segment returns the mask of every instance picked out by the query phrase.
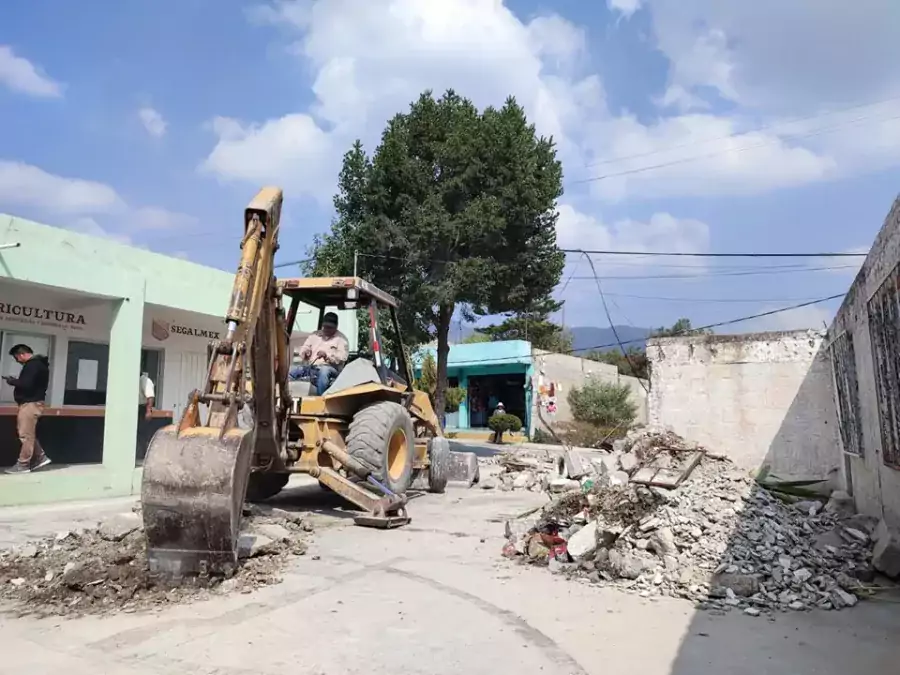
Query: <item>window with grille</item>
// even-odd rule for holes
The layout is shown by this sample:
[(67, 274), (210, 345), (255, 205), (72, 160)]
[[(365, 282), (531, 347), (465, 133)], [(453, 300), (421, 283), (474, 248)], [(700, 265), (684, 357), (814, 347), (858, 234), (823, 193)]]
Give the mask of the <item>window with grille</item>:
[(831, 348), (831, 357), (835, 386), (835, 396), (839, 420), (839, 429), (844, 452), (855, 455), (862, 455), (862, 445), (857, 376), (853, 338), (852, 334), (844, 333), (833, 341)]
[(882, 457), (884, 464), (896, 468), (900, 468), (900, 341), (900, 305), (898, 305), (898, 283), (900, 283), (900, 267), (896, 267), (868, 302), (867, 306), (876, 383), (882, 446)]

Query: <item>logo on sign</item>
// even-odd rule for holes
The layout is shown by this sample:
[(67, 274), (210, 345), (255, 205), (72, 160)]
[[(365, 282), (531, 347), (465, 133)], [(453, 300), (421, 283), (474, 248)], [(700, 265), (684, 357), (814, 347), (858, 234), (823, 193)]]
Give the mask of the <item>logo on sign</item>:
[(170, 336), (170, 324), (166, 322), (157, 319), (153, 319), (151, 323), (151, 334), (157, 341), (164, 341)]
[(220, 333), (217, 331), (213, 331), (189, 326), (179, 325), (157, 319), (151, 320), (151, 334), (157, 341), (163, 341), (173, 334), (197, 337), (209, 339), (220, 339)]

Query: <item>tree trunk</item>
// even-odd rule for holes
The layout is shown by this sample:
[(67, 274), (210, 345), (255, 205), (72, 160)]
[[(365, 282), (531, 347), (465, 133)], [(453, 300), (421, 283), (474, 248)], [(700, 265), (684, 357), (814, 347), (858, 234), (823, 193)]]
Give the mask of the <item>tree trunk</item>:
[(443, 420), (447, 385), (447, 370), (449, 350), (449, 334), (454, 306), (453, 304), (441, 304), (438, 310), (437, 333), (437, 379), (434, 398), (435, 412), (439, 419)]

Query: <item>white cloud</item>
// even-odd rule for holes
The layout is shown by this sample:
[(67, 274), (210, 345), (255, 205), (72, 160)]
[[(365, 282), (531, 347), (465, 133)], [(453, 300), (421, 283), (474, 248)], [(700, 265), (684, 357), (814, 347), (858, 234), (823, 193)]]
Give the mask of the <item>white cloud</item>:
[(133, 244), (133, 236), (140, 232), (163, 230), (182, 230), (194, 227), (199, 222), (195, 217), (157, 207), (131, 206), (110, 186), (101, 182), (65, 177), (49, 173), (38, 167), (18, 162), (0, 160), (0, 209), (18, 209), (50, 219), (82, 233), (111, 238), (122, 243)]
[(56, 214), (97, 213), (108, 213), (120, 210), (124, 207), (124, 202), (113, 188), (100, 182), (59, 176), (47, 172), (37, 167), (19, 162), (0, 160), (0, 204), (7, 204), (17, 207), (33, 208)]
[[(754, 100), (747, 61), (769, 58), (762, 47), (750, 49), (735, 43), (735, 36), (750, 35), (755, 46), (760, 22), (770, 31), (770, 19), (746, 26), (731, 16), (765, 15), (760, 9), (727, 11), (711, 0), (684, 0), (693, 20), (688, 22), (662, 0), (613, 0), (609, 6), (626, 14), (641, 8), (651, 12), (659, 48), (671, 58), (672, 78), (657, 104), (667, 113), (653, 123), (643, 123), (631, 114), (611, 115), (600, 78), (586, 70), (584, 29), (554, 14), (544, 14), (523, 22), (499, 0), (279, 0), (248, 12), (255, 23), (276, 24), (296, 39), (287, 54), (303, 60), (313, 74), (313, 103), (308, 108), (269, 120), (214, 119), (210, 127), (218, 140), (201, 168), (225, 181), (275, 182), (326, 202), (333, 191), (341, 156), (358, 137), (371, 149), (388, 119), (429, 87), (438, 93), (452, 87), (480, 105), (499, 104), (510, 94), (516, 95), (541, 133), (555, 136), (570, 188), (584, 180), (595, 197), (604, 201), (685, 196), (747, 195), (806, 184), (900, 163), (900, 119), (890, 120), (891, 107), (861, 111), (875, 116), (862, 125), (851, 123), (860, 111), (803, 122), (783, 122), (793, 111), (780, 109), (708, 114), (708, 90), (735, 101)], [(791, 23), (805, 40), (832, 26), (830, 18)], [(880, 88), (887, 91), (894, 70), (878, 67)], [(786, 58), (771, 67), (790, 71), (800, 59)], [(802, 88), (796, 76), (777, 86)], [(817, 14), (809, 5), (801, 14)]]
[(41, 98), (60, 98), (63, 93), (63, 86), (44, 74), (39, 67), (23, 57), (16, 55), (12, 47), (5, 45), (0, 45), (0, 82), (15, 92)]
[(152, 136), (156, 138), (160, 138), (165, 135), (168, 124), (160, 113), (152, 107), (142, 107), (138, 112), (138, 116), (146, 131)]
[(668, 213), (654, 213), (647, 222), (642, 222), (629, 219), (618, 221), (610, 225), (603, 223), (600, 219), (580, 211), (569, 204), (563, 203), (558, 207), (557, 237), (560, 247), (573, 249), (623, 251), (644, 251), (661, 250), (686, 253), (705, 252), (709, 250), (709, 227), (699, 220), (677, 218)]
[(793, 114), (816, 111), (818, 106), (877, 99), (900, 85), (900, 77), (895, 64), (900, 62), (900, 43), (896, 39), (900, 21), (887, 0), (862, 0), (852, 3), (841, 0), (818, 0), (814, 2), (783, 2), (779, 0), (762, 0), (752, 3), (715, 0), (645, 0), (658, 46), (671, 62), (671, 81), (688, 89), (699, 86), (713, 87), (725, 98), (745, 104)]
[[(781, 312), (721, 329), (722, 333), (733, 333), (779, 331), (802, 330), (808, 329), (821, 330), (829, 326), (837, 310), (824, 305), (810, 305), (808, 306)], [(780, 309), (780, 306), (770, 305), (762, 308), (756, 313), (763, 313)]]
[(579, 77), (575, 74), (585, 46), (584, 30), (555, 15), (540, 16), (524, 24), (500, 0), (365, 0), (321, 0), (313, 3), (279, 2), (252, 12), (253, 20), (277, 23), (299, 37), (290, 52), (306, 61), (313, 70), (315, 103), (306, 110), (258, 123), (219, 118), (211, 126), (219, 141), (201, 167), (224, 179), (257, 182), (276, 179), (290, 189), (329, 199), (342, 155), (358, 136), (370, 145), (377, 140), (387, 119), (408, 106), (423, 91), (430, 88), (438, 94), (449, 88), (457, 89), (481, 107), (500, 104), (510, 94), (516, 95), (543, 134), (554, 134), (564, 154), (577, 158), (575, 138), (568, 131), (579, 128), (586, 113), (601, 110), (605, 94), (597, 76)]
[(630, 17), (633, 14), (642, 6), (642, 0), (607, 0), (607, 5), (610, 11), (618, 12), (626, 18)]

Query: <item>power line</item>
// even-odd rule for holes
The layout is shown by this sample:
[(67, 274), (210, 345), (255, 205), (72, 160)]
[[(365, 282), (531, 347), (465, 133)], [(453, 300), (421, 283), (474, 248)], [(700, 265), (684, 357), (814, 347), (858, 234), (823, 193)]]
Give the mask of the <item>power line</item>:
[[(711, 158), (730, 153), (737, 153), (768, 146), (782, 142), (782, 137), (774, 140), (736, 148), (730, 148), (714, 152), (691, 156), (647, 166), (615, 172), (589, 178), (572, 181), (573, 184), (581, 184), (600, 181), (615, 177), (626, 176)], [(849, 125), (855, 122), (865, 121), (872, 118), (863, 116), (847, 123), (835, 125), (804, 134), (793, 135), (788, 137), (794, 139), (807, 138), (823, 134)], [(885, 122), (900, 119), (900, 114), (878, 120), (876, 121)]]
[(835, 252), (811, 253), (788, 253), (784, 252), (764, 253), (725, 253), (709, 252), (705, 253), (697, 252), (631, 251), (599, 250), (564, 249), (559, 249), (565, 253), (599, 255), (634, 256), (659, 257), (659, 256), (678, 257), (725, 258), (828, 258), (851, 257), (866, 257), (869, 253)]
[(727, 139), (771, 130), (790, 125), (822, 118), (841, 113), (868, 107), (873, 107), (900, 100), (900, 97), (892, 97), (881, 101), (859, 104), (820, 113), (815, 115), (799, 117), (780, 121), (776, 123), (755, 127), (736, 133), (731, 133), (706, 139), (699, 139), (645, 152), (629, 155), (617, 156), (586, 164), (584, 168), (592, 168), (598, 166), (656, 155), (687, 147), (706, 144)]
[(643, 300), (663, 301), (672, 302), (695, 302), (718, 303), (753, 303), (776, 302), (800, 302), (814, 299), (809, 297), (803, 298), (713, 298), (679, 297), (649, 296), (641, 295), (614, 293), (606, 292), (606, 295), (611, 298), (616, 297)]
[[(789, 268), (738, 271), (693, 275), (687, 274), (663, 275), (606, 275), (600, 278), (607, 280), (670, 280), (674, 279), (691, 280), (724, 277), (768, 275), (789, 274), (803, 272), (836, 271), (848, 269), (856, 269), (856, 266), (849, 265), (845, 266)], [(573, 276), (571, 280), (593, 280), (591, 276)]]
[[(632, 372), (636, 375), (637, 371), (630, 355), (624, 347), (609, 311), (605, 296), (602, 289), (601, 283), (596, 271), (593, 260), (586, 253), (584, 256), (587, 260), (591, 268), (607, 319), (621, 351)], [(643, 379), (637, 378), (645, 392), (649, 395), (649, 389), (644, 383)]]

